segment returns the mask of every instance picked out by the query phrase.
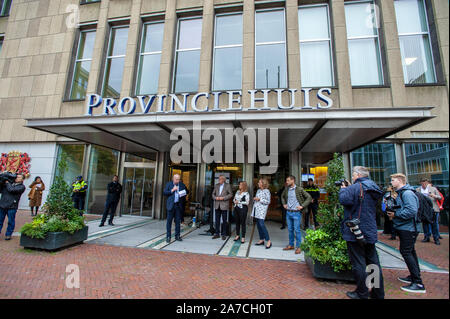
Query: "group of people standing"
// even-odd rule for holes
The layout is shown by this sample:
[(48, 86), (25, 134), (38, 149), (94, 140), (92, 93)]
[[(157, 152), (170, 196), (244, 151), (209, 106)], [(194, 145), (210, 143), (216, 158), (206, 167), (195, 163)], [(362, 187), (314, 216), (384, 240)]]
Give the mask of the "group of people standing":
[[(264, 223), (271, 200), (268, 180), (264, 178), (258, 180), (258, 190), (253, 198), (249, 195), (247, 182), (241, 181), (238, 189), (234, 195), (231, 188), (224, 175), (220, 175), (211, 195), (214, 202), (214, 232), (212, 239), (226, 239), (228, 232), (228, 214), (230, 210), (230, 200), (232, 200), (236, 225), (236, 234), (234, 241), (245, 243), (247, 217), (249, 210), (250, 199), (254, 199), (251, 215), (254, 219), (259, 233), (259, 241), (255, 245), (264, 245), (267, 250), (273, 246), (267, 228)], [(281, 195), (282, 206), (286, 213), (286, 218), (289, 234), (289, 243), (283, 250), (295, 250), (295, 254), (300, 254), (302, 213), (307, 211), (308, 206), (312, 203), (317, 204), (319, 193), (313, 197), (301, 187), (296, 185), (296, 180), (294, 176), (287, 176), (286, 181), (286, 187)], [(180, 229), (180, 223), (183, 213), (185, 201), (188, 190), (181, 180), (179, 175), (175, 174), (172, 180), (165, 185), (164, 194), (167, 198), (166, 204), (167, 212), (167, 231), (166, 240), (169, 244), (171, 237), (171, 229), (173, 221), (175, 221), (175, 239), (181, 242)], [(314, 221), (317, 209), (314, 209)], [(315, 186), (310, 182), (311, 187)]]

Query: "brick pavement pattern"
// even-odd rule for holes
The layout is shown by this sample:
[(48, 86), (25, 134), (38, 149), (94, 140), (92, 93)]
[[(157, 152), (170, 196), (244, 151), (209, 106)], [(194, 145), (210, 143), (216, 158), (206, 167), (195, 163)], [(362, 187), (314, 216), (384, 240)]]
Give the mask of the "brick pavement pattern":
[[(354, 289), (354, 285), (320, 281), (313, 278), (306, 264), (285, 261), (249, 259), (195, 254), (89, 244), (74, 246), (64, 250), (51, 253), (32, 250), (26, 250), (19, 246), (19, 237), (15, 237), (10, 241), (4, 241), (1, 234), (0, 239), (0, 298), (185, 298), (189, 299), (210, 298), (291, 298), (296, 299), (309, 298), (313, 299), (338, 298), (345, 298), (345, 292)], [(386, 298), (449, 298), (449, 274), (423, 273), (423, 277), (428, 293), (419, 295), (409, 294), (400, 290), (401, 283), (395, 277), (407, 275), (407, 271), (390, 270), (384, 269), (386, 292)], [(70, 264), (78, 264), (80, 271), (80, 288), (65, 288), (66, 266)]]

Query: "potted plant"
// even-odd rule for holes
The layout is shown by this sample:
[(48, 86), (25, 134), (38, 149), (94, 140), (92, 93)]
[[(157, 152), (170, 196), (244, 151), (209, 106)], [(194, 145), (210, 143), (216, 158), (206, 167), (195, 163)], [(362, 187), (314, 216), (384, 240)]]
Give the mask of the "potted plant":
[(325, 183), (328, 199), (326, 203), (320, 203), (317, 216), (320, 226), (317, 230), (307, 229), (306, 235), (301, 247), (305, 254), (305, 260), (312, 272), (314, 277), (322, 279), (355, 281), (351, 270), (351, 265), (348, 256), (346, 243), (343, 239), (340, 229), (340, 226), (343, 214), (343, 208), (339, 203), (338, 197), (339, 193), (339, 188), (334, 183), (344, 178), (344, 168), (342, 158), (339, 154), (335, 153), (333, 159), (329, 162), (328, 171), (328, 175)]
[(84, 217), (80, 215), (78, 210), (73, 207), (73, 203), (71, 198), (72, 190), (70, 186), (64, 179), (64, 174), (67, 168), (67, 163), (64, 154), (58, 165), (58, 170), (53, 184), (50, 189), (46, 202), (43, 207), (44, 212), (34, 217), (32, 222), (25, 224), (21, 229), (20, 245), (26, 248), (37, 248), (47, 250), (54, 250), (71, 245), (82, 242), (87, 239), (88, 233), (88, 228), (85, 224)]

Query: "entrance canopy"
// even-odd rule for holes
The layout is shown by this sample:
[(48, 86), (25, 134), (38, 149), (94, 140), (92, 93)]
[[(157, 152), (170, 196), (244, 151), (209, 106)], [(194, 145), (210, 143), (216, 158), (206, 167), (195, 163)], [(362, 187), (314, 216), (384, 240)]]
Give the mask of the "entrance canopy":
[(74, 139), (111, 148), (117, 150), (143, 156), (150, 153), (168, 151), (177, 140), (170, 140), (170, 133), (177, 128), (185, 128), (192, 132), (193, 121), (201, 121), (201, 129), (216, 128), (223, 130), (227, 128), (257, 129), (278, 128), (278, 152), (302, 151), (302, 161), (308, 162), (323, 163), (330, 159), (334, 152), (348, 152), (405, 129), (431, 118), (431, 106), (412, 107), (380, 108), (347, 108), (304, 110), (225, 111), (198, 113), (193, 112), (161, 114), (89, 116), (62, 118), (28, 119), (26, 126)]

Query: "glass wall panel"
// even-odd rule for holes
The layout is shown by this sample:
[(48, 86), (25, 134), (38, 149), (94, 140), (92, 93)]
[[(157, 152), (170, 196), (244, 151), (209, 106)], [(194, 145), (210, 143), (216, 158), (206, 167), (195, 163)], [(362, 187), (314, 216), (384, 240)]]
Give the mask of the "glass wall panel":
[(82, 30), (80, 34), (76, 57), (74, 64), (74, 68), (70, 91), (70, 99), (81, 99), (85, 98), (88, 81), (91, 64), (95, 38), (96, 32), (95, 30)]
[(105, 66), (105, 72), (103, 86), (103, 97), (119, 97), (121, 89), (126, 50), (129, 26), (121, 26), (119, 27), (112, 27), (110, 31), (110, 36)]
[(345, 2), (345, 10), (349, 57), (351, 77), (351, 82), (353, 86), (364, 85), (379, 85), (383, 84), (383, 79), (379, 44), (378, 29), (379, 22), (377, 20), (376, 13), (374, 16), (375, 21), (367, 21), (370, 14), (374, 9), (374, 5), (373, 1), (368, 1), (364, 2), (358, 2), (354, 3), (350, 2)]
[(60, 173), (58, 170), (58, 164), (61, 159), (63, 155), (65, 155), (67, 164), (67, 169), (64, 174), (64, 179), (70, 186), (75, 181), (76, 177), (82, 174), (82, 171), (84, 155), (85, 145), (83, 144), (58, 144), (58, 149), (56, 165), (56, 170), (55, 175), (59, 175)]
[(163, 35), (164, 23), (153, 23), (149, 24), (144, 24), (142, 37), (140, 58), (138, 72), (136, 90), (136, 95), (151, 94), (155, 94), (158, 90), (159, 74), (162, 49)]
[(89, 213), (96, 214), (102, 214), (103, 212), (107, 194), (107, 184), (111, 182), (114, 175), (117, 174), (118, 163), (119, 163), (120, 152), (106, 148), (94, 145), (92, 144), (89, 164), (88, 177), (87, 179), (88, 183), (87, 206)]
[(219, 15), (216, 18), (215, 42), (214, 55), (213, 86), (213, 90), (217, 91), (224, 90), (231, 90), (240, 89), (242, 85), (242, 13), (237, 14)]
[(394, 3), (398, 29), (404, 76), (404, 80), (406, 84), (414, 84), (431, 83), (436, 82), (435, 68), (431, 50), (429, 25), (427, 20), (425, 2), (422, 0), (396, 0)]
[(285, 19), (284, 10), (272, 10), (268, 11), (257, 11), (255, 15), (255, 40), (256, 44), (255, 51), (255, 88), (259, 89), (274, 88), (283, 88), (287, 87), (287, 74), (286, 51), (285, 28)]
[(198, 88), (200, 59), (201, 40), (202, 22), (202, 18), (179, 19), (178, 23), (178, 36), (177, 43), (175, 64), (174, 85), (173, 89), (175, 93), (188, 92), (196, 92)]
[(328, 5), (324, 5), (306, 6), (300, 6), (298, 13), (299, 27), (300, 59), (301, 81), (303, 87), (317, 87), (334, 86), (334, 80), (330, 31)]
[(0, 16), (8, 16), (10, 12), (10, 8), (11, 6), (12, 0), (0, 0)]

